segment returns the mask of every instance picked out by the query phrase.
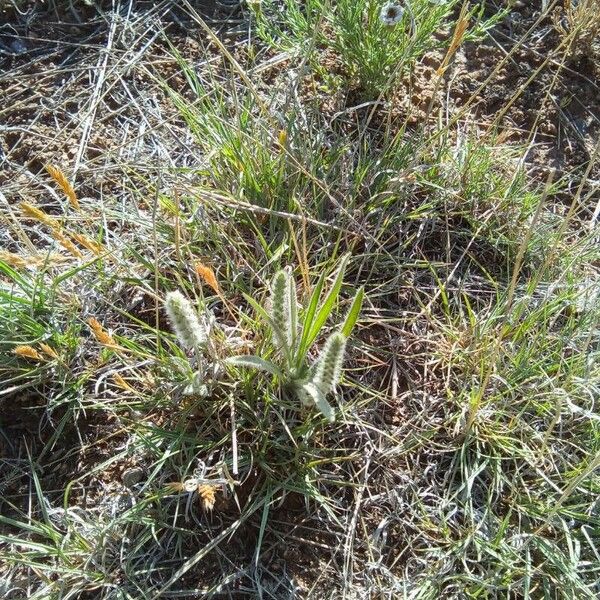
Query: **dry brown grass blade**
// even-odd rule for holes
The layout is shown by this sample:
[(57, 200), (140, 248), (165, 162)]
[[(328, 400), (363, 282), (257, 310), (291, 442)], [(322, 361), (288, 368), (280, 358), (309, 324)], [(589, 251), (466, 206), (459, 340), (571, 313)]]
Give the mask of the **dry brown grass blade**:
[(67, 197), (71, 206), (77, 210), (80, 210), (80, 206), (74, 189), (72, 185), (64, 174), (60, 169), (60, 168), (54, 165), (46, 165), (46, 171), (63, 191)]
[(437, 75), (442, 76), (447, 69), (452, 58), (462, 43), (469, 24), (468, 9), (467, 3), (464, 3), (462, 7), (460, 15), (456, 25), (450, 45), (441, 65), (437, 70)]

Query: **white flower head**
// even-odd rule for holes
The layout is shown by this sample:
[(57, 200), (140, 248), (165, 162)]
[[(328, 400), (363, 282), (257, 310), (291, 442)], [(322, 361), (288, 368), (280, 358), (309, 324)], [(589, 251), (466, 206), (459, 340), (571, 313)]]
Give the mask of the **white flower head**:
[(382, 8), (380, 14), (380, 20), (385, 26), (392, 27), (399, 23), (402, 19), (404, 14), (404, 8), (398, 4), (394, 2), (387, 2)]

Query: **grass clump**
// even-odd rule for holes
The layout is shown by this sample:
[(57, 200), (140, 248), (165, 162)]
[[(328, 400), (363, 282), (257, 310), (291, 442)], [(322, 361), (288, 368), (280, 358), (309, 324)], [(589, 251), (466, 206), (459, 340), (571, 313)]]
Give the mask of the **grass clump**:
[[(308, 57), (316, 71), (327, 80), (331, 81), (329, 69), (322, 64), (337, 63), (340, 73), (351, 87), (358, 88), (363, 99), (372, 99), (385, 94), (394, 87), (395, 82), (405, 75), (412, 65), (428, 51), (446, 47), (448, 43), (444, 38), (448, 31), (454, 10), (460, 3), (456, 0), (433, 2), (429, 0), (414, 0), (409, 3), (395, 2), (383, 3), (377, 0), (344, 0), (334, 3), (327, 0), (311, 0), (304, 2), (266, 0), (258, 5), (253, 4), (258, 36), (274, 46)], [(481, 6), (476, 5), (462, 17), (466, 22), (475, 22), (471, 30), (462, 32), (460, 41), (475, 38), (499, 20), (497, 15), (487, 22), (481, 18)]]
[(309, 301), (307, 309), (298, 318), (298, 305), (295, 283), (287, 271), (283, 270), (278, 272), (273, 279), (269, 309), (270, 315), (252, 300), (251, 302), (271, 330), (271, 337), (279, 355), (278, 364), (259, 356), (242, 356), (232, 357), (229, 362), (236, 365), (250, 367), (267, 371), (279, 377), (285, 385), (289, 386), (305, 406), (315, 406), (332, 423), (335, 419), (335, 412), (324, 396), (333, 391), (341, 376), (346, 340), (353, 328), (359, 315), (363, 297), (363, 289), (359, 290), (353, 301), (346, 320), (339, 332), (334, 332), (327, 340), (317, 363), (309, 368), (306, 362), (306, 355), (311, 345), (319, 334), (334, 306), (341, 287), (347, 256), (342, 261), (330, 291), (319, 306), (325, 276), (320, 278)]

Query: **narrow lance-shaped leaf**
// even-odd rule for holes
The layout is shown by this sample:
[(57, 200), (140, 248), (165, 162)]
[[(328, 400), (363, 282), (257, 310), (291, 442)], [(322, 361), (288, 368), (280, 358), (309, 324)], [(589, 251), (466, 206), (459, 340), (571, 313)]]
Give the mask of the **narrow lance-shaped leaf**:
[(255, 369), (265, 371), (277, 376), (281, 377), (282, 373), (278, 367), (270, 361), (264, 359), (258, 356), (252, 355), (243, 355), (239, 356), (234, 356), (226, 359), (227, 363), (240, 367), (254, 368)]
[(364, 297), (364, 289), (362, 286), (356, 294), (354, 298), (341, 330), (341, 333), (347, 338), (349, 337), (356, 323), (361, 310)]
[(333, 409), (326, 399), (324, 394), (317, 386), (310, 382), (302, 385), (300, 389), (300, 397), (304, 396), (305, 399), (310, 399), (322, 414), (326, 417), (328, 421), (333, 422), (335, 421), (335, 414)]
[(313, 290), (309, 304), (304, 316), (302, 332), (298, 348), (297, 357), (297, 366), (300, 366), (304, 361), (308, 347), (308, 339), (318, 304), (325, 279), (325, 275), (323, 272), (318, 280), (316, 285)]
[(346, 254), (342, 259), (341, 263), (332, 286), (323, 303), (319, 309), (313, 322), (306, 341), (306, 347), (308, 348), (316, 338), (332, 311), (340, 291), (347, 263), (350, 255)]

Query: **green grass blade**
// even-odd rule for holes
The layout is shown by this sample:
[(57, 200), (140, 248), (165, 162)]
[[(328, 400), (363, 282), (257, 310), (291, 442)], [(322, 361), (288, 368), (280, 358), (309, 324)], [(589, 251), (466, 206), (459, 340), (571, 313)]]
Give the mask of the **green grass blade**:
[(225, 362), (232, 365), (240, 367), (252, 368), (263, 371), (266, 371), (274, 375), (281, 377), (282, 373), (278, 367), (270, 361), (264, 359), (258, 356), (252, 355), (241, 355), (239, 356), (234, 356), (227, 358)]
[(296, 357), (296, 361), (297, 365), (302, 364), (308, 347), (308, 340), (313, 321), (325, 280), (325, 275), (322, 273), (312, 293), (308, 308), (304, 316), (302, 333), (301, 336)]
[(346, 254), (343, 258), (332, 286), (317, 314), (311, 326), (306, 342), (306, 349), (313, 343), (332, 311), (340, 291), (347, 263), (350, 255)]
[(352, 302), (352, 304), (341, 330), (341, 333), (347, 338), (349, 337), (356, 323), (362, 307), (364, 296), (364, 287), (361, 287), (356, 294)]

